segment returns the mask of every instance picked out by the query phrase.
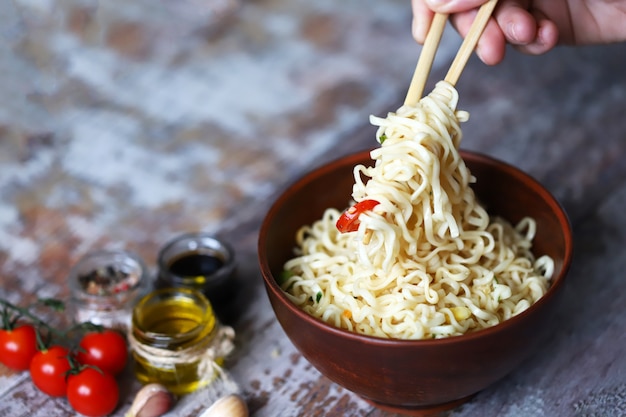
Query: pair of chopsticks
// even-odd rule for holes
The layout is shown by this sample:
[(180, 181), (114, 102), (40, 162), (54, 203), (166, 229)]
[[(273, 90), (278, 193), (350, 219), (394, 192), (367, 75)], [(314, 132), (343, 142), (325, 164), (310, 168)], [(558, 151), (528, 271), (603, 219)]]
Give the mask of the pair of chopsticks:
[[(421, 98), (423, 93), (428, 75), (432, 67), (436, 52), (448, 19), (448, 14), (436, 13), (431, 24), (412, 79), (404, 104), (415, 106)], [(444, 79), (454, 86), (457, 82), (471, 54), (474, 50), (483, 31), (496, 5), (498, 0), (489, 0), (481, 6), (469, 31), (458, 51)]]

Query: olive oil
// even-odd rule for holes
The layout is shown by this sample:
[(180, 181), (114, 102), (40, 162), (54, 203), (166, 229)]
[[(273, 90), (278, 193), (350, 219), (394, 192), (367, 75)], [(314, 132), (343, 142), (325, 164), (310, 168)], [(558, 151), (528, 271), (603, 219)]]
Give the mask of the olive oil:
[(204, 358), (203, 354), (208, 348), (216, 330), (217, 322), (210, 303), (199, 291), (181, 288), (172, 288), (154, 291), (142, 299), (134, 309), (132, 322), (133, 326), (132, 334), (139, 347), (134, 352), (136, 378), (143, 384), (157, 382), (167, 387), (173, 394), (178, 395), (189, 393), (211, 381), (211, 376), (202, 375), (201, 362)]

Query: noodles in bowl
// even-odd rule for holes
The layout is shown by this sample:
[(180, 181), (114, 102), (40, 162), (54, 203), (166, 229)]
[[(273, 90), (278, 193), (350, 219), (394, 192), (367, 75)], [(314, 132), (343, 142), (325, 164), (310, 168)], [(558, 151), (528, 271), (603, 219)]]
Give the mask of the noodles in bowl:
[(524, 217), (514, 226), (500, 217), (490, 217), (477, 199), (471, 185), (475, 180), (458, 151), (461, 136), (460, 123), (468, 119), (466, 112), (456, 110), (459, 95), (450, 84), (443, 81), (415, 107), (404, 106), (384, 119), (372, 117), (372, 122), (379, 126), (377, 136), (381, 146), (371, 152), (374, 166), (357, 165), (354, 169), (353, 199), (357, 206), (369, 201), (371, 209), (359, 212), (352, 231), (341, 233), (336, 225), (343, 214), (335, 208), (326, 209), (321, 219), (299, 229), (296, 238), (296, 257), (286, 262), (281, 286), (292, 302), (311, 315), (337, 327), (371, 336), (401, 339), (428, 339), (459, 335), (495, 325), (525, 310), (546, 293), (554, 270), (554, 261), (548, 256), (535, 257), (531, 250), (537, 224), (532, 217)]
[[(394, 154), (392, 136), (384, 125), (378, 135), (388, 135), (378, 149), (348, 155), (317, 167), (286, 188), (274, 202), (262, 222), (258, 242), (259, 265), (267, 294), (279, 323), (298, 351), (324, 376), (381, 408), (416, 416), (453, 408), (510, 372), (539, 347), (557, 324), (553, 320), (571, 261), (572, 241), (570, 224), (561, 206), (539, 182), (511, 165), (477, 153), (457, 150), (460, 138), (451, 134), (453, 146), (447, 149), (430, 144), (419, 155), (433, 154), (445, 162), (425, 169), (414, 163), (412, 172), (431, 168), (423, 177), (432, 182), (431, 172), (452, 169), (454, 182), (438, 179), (446, 196), (424, 205), (428, 195), (409, 197), (410, 207), (403, 205), (403, 186), (419, 177), (404, 178), (384, 193), (376, 180), (388, 171), (410, 173), (394, 161), (412, 154), (408, 141), (401, 146), (409, 147)], [(527, 284), (511, 287), (511, 296), (499, 284), (505, 285), (495, 267), (482, 266), (494, 273), (494, 279), (467, 281), (460, 272), (441, 285), (436, 267), (434, 276), (406, 273), (417, 258), (425, 269), (441, 261), (440, 271), (472, 271), (476, 266), (470, 254), (456, 249), (459, 244), (466, 245), (486, 259), (527, 259), (511, 274), (513, 281)], [(336, 229), (337, 218), (351, 218), (340, 211), (350, 204), (350, 197), (359, 202), (370, 200), (377, 202), (341, 226), (343, 234)], [(504, 316), (496, 326), (479, 320), (491, 299), (511, 306), (493, 310)], [(471, 240), (464, 236), (481, 228), (488, 216), (486, 232), (494, 235), (492, 246), (487, 238)], [(380, 266), (379, 275), (361, 275), (358, 282), (346, 272), (371, 266)], [(488, 283), (493, 287), (481, 300), (467, 295)], [(453, 294), (470, 313), (450, 304), (436, 309)], [(316, 283), (303, 281), (324, 268), (329, 270)], [(340, 325), (344, 322), (365, 323), (364, 331)], [(316, 308), (328, 306), (317, 316), (305, 310), (304, 304)], [(538, 283), (523, 277), (531, 265)], [(380, 320), (367, 311), (370, 305), (379, 308)], [(390, 249), (389, 274), (382, 273)], [(377, 284), (379, 288), (363, 290), (364, 282)], [(425, 218), (430, 219), (430, 228), (419, 229)], [(476, 245), (493, 248), (488, 256)], [(508, 238), (509, 233), (521, 238), (520, 244)], [(475, 303), (481, 311), (474, 311), (467, 302)], [(375, 335), (374, 327), (384, 331)], [(518, 236), (512, 231), (519, 226)], [(453, 217), (445, 217), (450, 209)]]

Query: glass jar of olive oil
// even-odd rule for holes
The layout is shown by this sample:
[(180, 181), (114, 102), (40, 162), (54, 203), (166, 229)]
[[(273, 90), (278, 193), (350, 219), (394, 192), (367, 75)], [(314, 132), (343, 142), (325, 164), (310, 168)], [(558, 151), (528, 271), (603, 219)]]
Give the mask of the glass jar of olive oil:
[(221, 365), (224, 357), (215, 357), (215, 352), (210, 346), (218, 331), (219, 325), (210, 303), (204, 295), (198, 291), (185, 288), (167, 288), (153, 291), (142, 298), (134, 308), (132, 318), (132, 329), (129, 337), (135, 361), (135, 374), (139, 381), (144, 384), (155, 382), (165, 385), (175, 396), (189, 393), (211, 382), (215, 375), (215, 365)]

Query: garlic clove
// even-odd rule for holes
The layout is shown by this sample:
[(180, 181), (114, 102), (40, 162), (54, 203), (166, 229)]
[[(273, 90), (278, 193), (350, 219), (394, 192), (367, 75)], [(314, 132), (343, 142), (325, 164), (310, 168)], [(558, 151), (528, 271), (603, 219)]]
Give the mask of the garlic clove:
[(221, 398), (214, 403), (199, 416), (202, 417), (248, 417), (249, 415), (248, 409), (246, 403), (239, 395), (232, 394)]
[(144, 386), (138, 391), (129, 410), (125, 415), (125, 417), (157, 417), (162, 415), (169, 411), (174, 406), (174, 397), (162, 384), (152, 383)]

